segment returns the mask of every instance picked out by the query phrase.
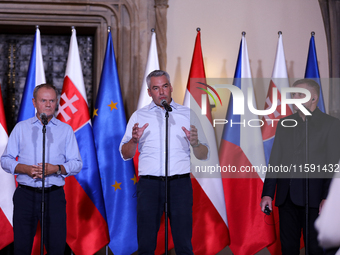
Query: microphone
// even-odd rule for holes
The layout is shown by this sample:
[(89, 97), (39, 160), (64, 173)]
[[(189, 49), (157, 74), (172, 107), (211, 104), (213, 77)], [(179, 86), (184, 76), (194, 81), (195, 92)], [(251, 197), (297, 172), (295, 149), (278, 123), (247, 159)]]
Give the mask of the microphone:
[(41, 113), (40, 116), (41, 121), (43, 125), (47, 125), (48, 123), (47, 115), (45, 113)]
[(171, 112), (172, 110), (171, 106), (167, 103), (165, 99), (163, 99), (162, 98), (161, 103), (165, 109), (166, 111)]

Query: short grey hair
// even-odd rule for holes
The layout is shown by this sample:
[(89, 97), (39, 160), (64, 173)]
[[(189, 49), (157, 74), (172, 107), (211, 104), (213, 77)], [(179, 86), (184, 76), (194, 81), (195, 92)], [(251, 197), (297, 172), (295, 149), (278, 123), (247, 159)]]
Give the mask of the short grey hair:
[(151, 84), (151, 77), (156, 77), (165, 76), (167, 78), (169, 85), (170, 83), (170, 77), (168, 73), (164, 71), (160, 70), (155, 70), (148, 74), (148, 76), (146, 78), (146, 82), (149, 89)]
[(35, 87), (33, 92), (33, 96), (35, 100), (36, 99), (37, 95), (39, 89), (44, 88), (53, 89), (55, 91), (56, 95), (57, 98), (58, 96), (58, 92), (56, 88), (56, 87), (51, 84), (47, 83), (43, 84), (41, 84)]
[(317, 93), (318, 99), (319, 101), (320, 91), (320, 86), (317, 82), (312, 79), (302, 79), (295, 81), (292, 86), (294, 87), (301, 84), (306, 84), (310, 87), (313, 88), (316, 93)]

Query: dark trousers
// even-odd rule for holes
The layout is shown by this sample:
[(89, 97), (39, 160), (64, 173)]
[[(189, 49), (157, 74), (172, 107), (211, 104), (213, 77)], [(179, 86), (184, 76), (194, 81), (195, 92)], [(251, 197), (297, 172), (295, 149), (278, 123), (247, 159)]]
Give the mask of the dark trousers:
[[(36, 232), (38, 220), (41, 220), (41, 193), (23, 188), (19, 186), (16, 190), (13, 197), (14, 209), (13, 219), (14, 241), (14, 255), (30, 255), (32, 250), (33, 240)], [(63, 255), (65, 250), (66, 240), (66, 201), (63, 187), (59, 189), (45, 193), (44, 232), (44, 242), (48, 255)]]
[[(138, 254), (154, 254), (157, 243), (157, 234), (160, 227), (160, 221), (164, 210), (165, 196), (165, 181), (160, 180), (140, 178), (140, 179), (137, 185), (137, 226), (138, 248)], [(176, 255), (193, 254), (191, 241), (192, 233), (192, 212), (193, 198), (191, 180), (190, 178), (182, 178), (168, 181), (168, 213), (175, 249)]]
[[(306, 235), (305, 229), (306, 229), (305, 207), (293, 204), (290, 198), (290, 194), (288, 194), (285, 203), (279, 207), (280, 233), (280, 237), (282, 248), (282, 255), (300, 255), (300, 247), (301, 229), (303, 229), (304, 241), (306, 243), (305, 239)], [(308, 226), (309, 234), (309, 254), (312, 255), (323, 254), (323, 249), (318, 246), (317, 236), (317, 232), (314, 226), (314, 222), (318, 216), (319, 210), (318, 208), (309, 208), (309, 228)]]

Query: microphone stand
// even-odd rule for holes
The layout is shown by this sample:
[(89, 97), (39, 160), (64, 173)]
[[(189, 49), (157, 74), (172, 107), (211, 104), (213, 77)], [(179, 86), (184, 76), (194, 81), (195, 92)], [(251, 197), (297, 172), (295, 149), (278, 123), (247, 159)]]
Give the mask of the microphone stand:
[[(305, 225), (306, 223), (305, 232), (305, 254), (308, 255), (309, 255), (309, 177), (308, 179), (309, 175), (307, 170), (306, 174), (305, 185), (305, 193), (306, 191), (305, 198)], [(306, 145), (306, 156), (305, 154), (306, 162), (304, 163), (308, 164), (309, 160), (309, 143), (308, 138), (309, 140), (309, 135), (308, 122), (309, 116), (305, 116), (306, 140), (305, 147)], [(307, 108), (306, 109), (311, 113)]]
[(168, 125), (169, 113), (168, 108), (164, 107), (164, 108), (166, 111), (165, 116), (166, 120), (165, 135), (165, 205), (164, 209), (165, 213), (165, 255), (168, 255)]
[(42, 121), (43, 125), (42, 134), (43, 132), (43, 137), (42, 156), (42, 189), (41, 208), (41, 247), (40, 254), (43, 255), (44, 255), (44, 212), (45, 194), (45, 152), (45, 144), (46, 126), (46, 121)]

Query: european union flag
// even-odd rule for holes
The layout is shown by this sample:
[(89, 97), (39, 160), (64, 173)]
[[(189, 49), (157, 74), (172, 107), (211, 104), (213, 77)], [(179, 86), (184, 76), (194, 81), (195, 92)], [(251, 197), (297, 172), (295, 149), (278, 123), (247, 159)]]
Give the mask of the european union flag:
[(131, 254), (137, 250), (137, 216), (136, 207), (137, 203), (136, 192), (136, 178), (132, 159), (126, 162), (120, 157), (119, 146), (121, 140), (124, 135), (126, 126), (126, 119), (117, 70), (111, 34), (109, 31), (105, 56), (96, 103), (93, 115), (93, 129), (100, 173), (101, 177), (110, 239), (109, 247), (115, 255), (126, 254)]
[(42, 56), (41, 45), (40, 32), (39, 28), (36, 28), (36, 32), (32, 48), (32, 51), (28, 70), (27, 74), (23, 93), (19, 110), (17, 122), (25, 120), (35, 116), (35, 109), (32, 102), (34, 88), (38, 85), (46, 83)]
[(305, 78), (309, 78), (314, 80), (318, 83), (320, 87), (320, 91), (319, 100), (317, 105), (320, 110), (325, 113), (325, 107), (322, 90), (320, 79), (317, 56), (316, 51), (314, 36), (314, 32), (313, 31), (311, 37), (310, 41), (308, 55), (305, 73)]

